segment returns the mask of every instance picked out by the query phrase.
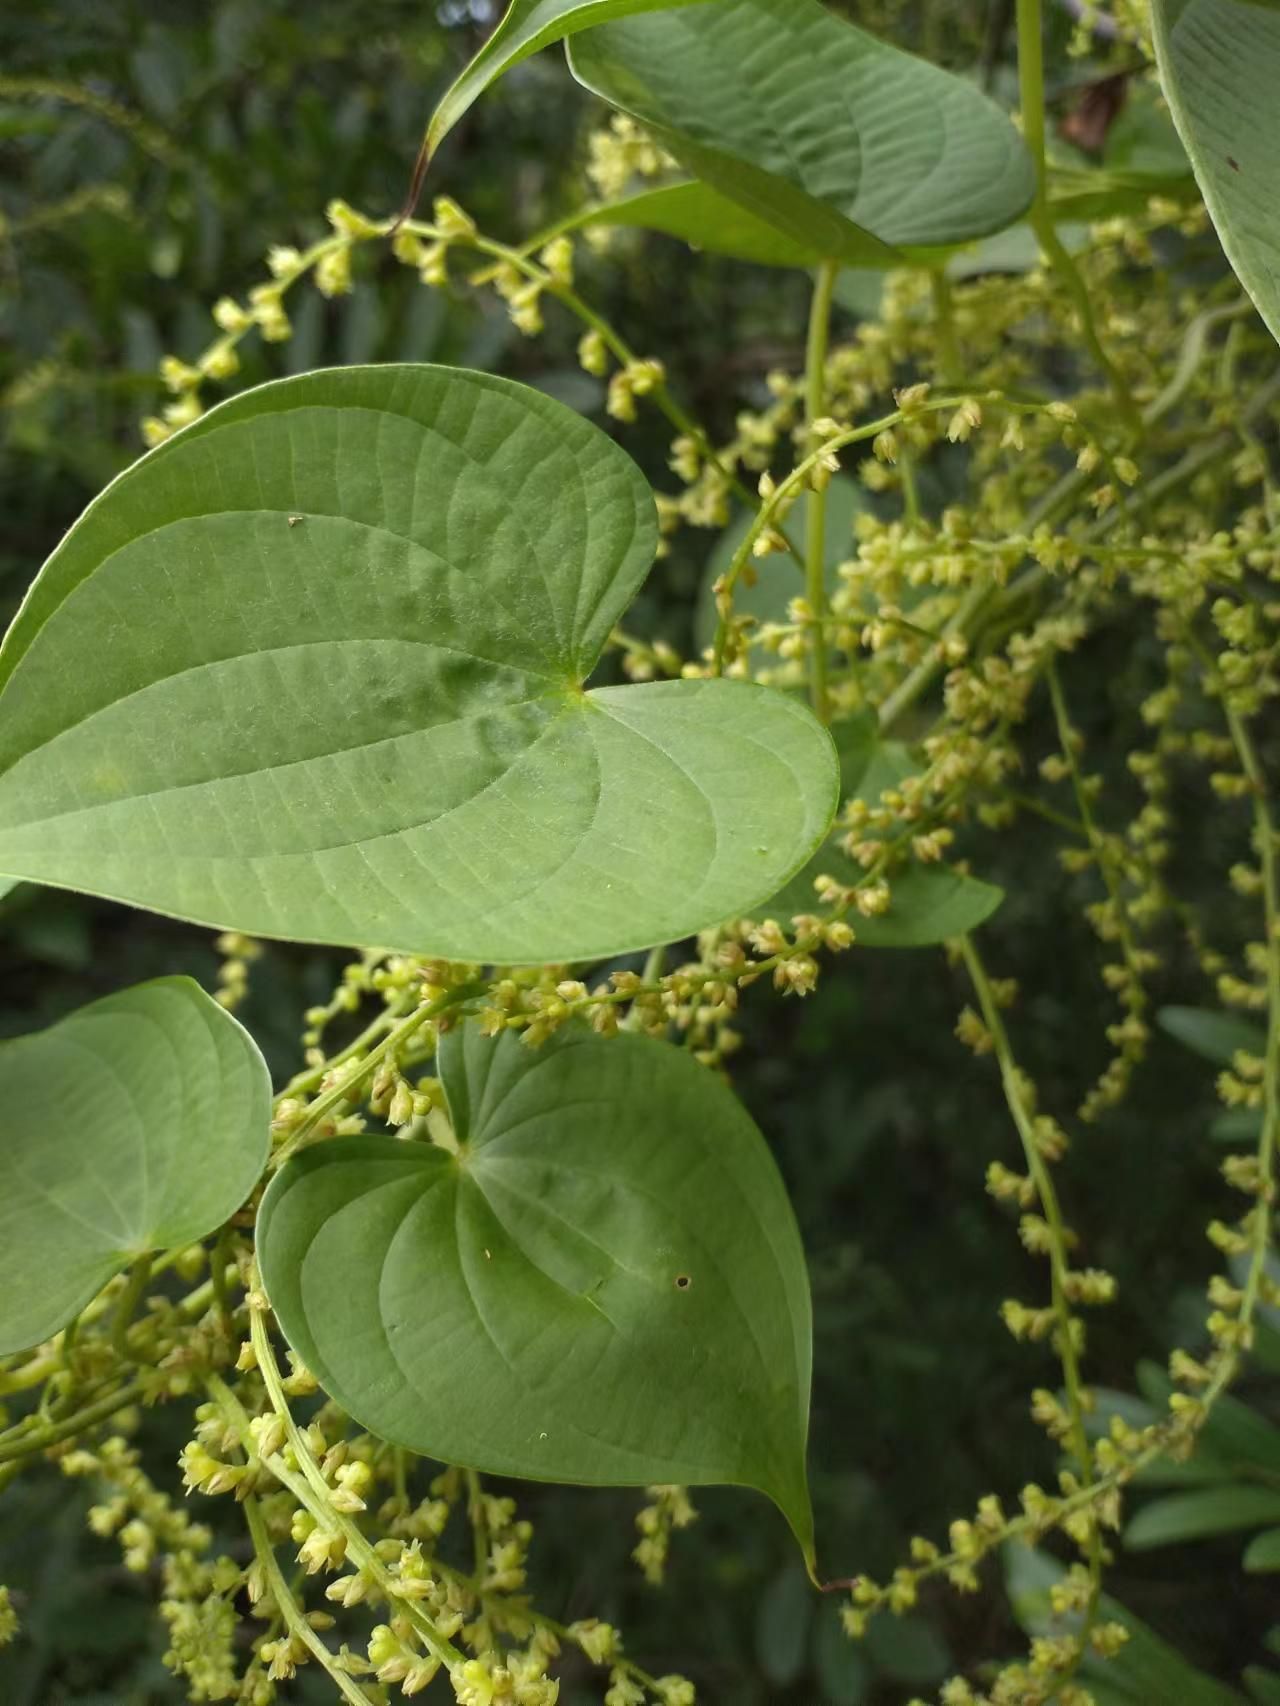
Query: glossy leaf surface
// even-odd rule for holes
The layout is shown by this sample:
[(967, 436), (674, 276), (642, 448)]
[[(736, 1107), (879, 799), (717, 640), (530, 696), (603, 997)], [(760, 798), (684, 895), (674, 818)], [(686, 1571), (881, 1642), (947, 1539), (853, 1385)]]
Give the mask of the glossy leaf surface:
[(0, 652), (0, 870), (216, 925), (300, 940), (424, 950), (459, 960), (534, 961), (597, 957), (672, 939), (750, 907), (802, 862), (826, 830), (836, 798), (836, 765), (830, 739), (800, 704), (747, 682), (685, 681), (584, 692), (582, 685), (653, 559), (654, 503), (639, 470), (602, 432), (545, 395), (501, 379), (441, 367), (346, 368), (273, 383), (223, 404), (124, 474), (89, 509), (39, 575)]
[(804, 1472), (811, 1356), (810, 1305), (803, 1253), (786, 1194), (761, 1135), (726, 1087), (682, 1050), (632, 1034), (607, 1040), (575, 1028), (530, 1051), (509, 1031), (494, 1043), (469, 1024), (443, 1038), (438, 1064), (459, 1151), (374, 1136), (327, 1142), (296, 1155), (269, 1186), (259, 1218), (258, 1245), (265, 1285), (284, 1334), (336, 1400), (371, 1432), (425, 1455), (495, 1473), (586, 1484), (727, 1483), (758, 1487), (777, 1503), (811, 1556), (811, 1521)]
[(137, 986), (84, 1007), (48, 1030), (0, 1045), (0, 1102), (5, 1112), (0, 1146), (0, 1354), (38, 1344), (66, 1324), (118, 1271), (143, 1254), (190, 1243), (210, 1233), (240, 1207), (262, 1171), (269, 1147), (270, 1087), (266, 1066), (248, 1033), (193, 982), (173, 977)]
[(851, 265), (884, 266), (896, 250), (961, 243), (999, 229), (1017, 219), (1031, 201), (1033, 182), (1029, 156), (1009, 120), (971, 85), (835, 17), (815, 0), (712, 0), (706, 5), (621, 19), (578, 37), (569, 45), (570, 68), (589, 89), (646, 125), (689, 171), (804, 248)]
[(1173, 116), (1228, 259), (1274, 336), (1280, 341), (1280, 214), (1275, 196), (1280, 154), (1280, 7), (1239, 0), (1153, 0), (1152, 13), (1160, 76)]

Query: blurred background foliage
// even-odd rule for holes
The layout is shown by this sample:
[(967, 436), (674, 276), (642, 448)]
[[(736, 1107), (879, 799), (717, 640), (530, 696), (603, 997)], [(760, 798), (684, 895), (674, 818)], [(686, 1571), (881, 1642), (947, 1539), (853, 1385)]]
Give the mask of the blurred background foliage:
[[(492, 0), (190, 0), (22, 0), (0, 20), (0, 625), (80, 508), (139, 451), (137, 420), (161, 401), (156, 365), (166, 350), (188, 357), (207, 341), (209, 304), (260, 279), (268, 245), (314, 240), (332, 195), (376, 214), (398, 206), (430, 106), (495, 21)], [(981, 1186), (987, 1160), (1013, 1154), (995, 1076), (951, 1039), (961, 986), (941, 955), (864, 953), (827, 973), (814, 1001), (753, 1004), (735, 1082), (780, 1155), (809, 1251), (817, 1317), (812, 1467), (824, 1565), (887, 1574), (913, 1531), (934, 1532), (987, 1491), (1046, 1477), (1045, 1443), (1026, 1412), (1029, 1387), (1052, 1376), (1048, 1354), (1015, 1346), (996, 1317), (1000, 1299), (1026, 1290), (1031, 1260)], [(1022, 1638), (1000, 1594), (970, 1600), (940, 1594), (855, 1649), (839, 1631), (836, 1604), (810, 1594), (776, 1513), (745, 1493), (700, 1493), (700, 1522), (676, 1538), (666, 1591), (650, 1589), (629, 1559), (637, 1494), (514, 1488), (537, 1527), (533, 1583), (548, 1612), (614, 1620), (650, 1670), (684, 1670), (711, 1706), (890, 1706)], [(1194, 1055), (1161, 1036), (1127, 1105), (1079, 1138), (1067, 1185), (1073, 1221), (1097, 1241), (1084, 1258), (1119, 1275), (1121, 1304), (1097, 1318), (1089, 1368), (1100, 1385), (1132, 1393), (1135, 1365), (1198, 1333), (1199, 1284), (1213, 1265), (1202, 1227), (1227, 1205), (1208, 1131), (1212, 1076)], [(0, 1496), (0, 1576), (22, 1596), (27, 1638), (0, 1657), (3, 1706), (159, 1706), (183, 1696), (160, 1662), (164, 1633), (151, 1613), (148, 1582), (122, 1570), (115, 1545), (89, 1536), (78, 1491), (51, 1472), (26, 1478)], [(805, 280), (700, 257), (665, 239), (626, 239), (585, 266), (584, 291), (670, 368), (676, 391), (718, 432), (763, 396), (766, 371), (801, 360)], [(350, 297), (299, 296), (292, 342), (247, 348), (243, 382), (330, 363), (429, 359), (490, 368), (538, 384), (605, 423), (600, 388), (573, 361), (576, 327), (553, 318), (543, 339), (523, 341), (490, 295), (422, 290), (405, 268), (370, 256)], [(1024, 818), (992, 871), (1011, 896), (989, 930), (992, 962), (1024, 983), (1020, 1044), (1051, 1105), (1068, 1110), (1104, 1063), (1101, 1039), (1079, 1020), (1098, 1006), (1097, 945), (1079, 914), (1084, 895)], [(98, 995), (162, 972), (186, 970), (212, 983), (217, 957), (206, 933), (102, 903), (23, 887), (0, 902), (0, 1037), (33, 1028)], [(573, 204), (594, 112), (553, 52), (526, 63), (472, 111), (434, 168), (440, 183), (496, 235), (517, 239)], [(1120, 1554), (1110, 1592), (1211, 1675), (1234, 1681), (1267, 1637), (1276, 1578), (1242, 1572), (1238, 1535)], [(1009, 62), (1009, 7), (998, 0), (881, 4), (845, 8), (908, 46), (1001, 83)], [(1158, 683), (1155, 651), (1118, 624), (1093, 644), (1074, 710), (1094, 752), (1112, 753), (1118, 777), (1141, 697)], [(324, 951), (269, 947), (242, 1015), (281, 1074), (295, 1063), (301, 1009), (326, 997), (340, 961)], [(715, 539), (685, 532), (650, 581), (631, 626), (688, 644), (701, 569)], [(1258, 1418), (1280, 1411), (1280, 1360), (1271, 1344), (1245, 1397)], [(654, 414), (626, 436), (661, 487), (667, 438)], [(1225, 864), (1212, 814), (1203, 814), (1183, 875)], [(157, 1464), (177, 1452), (183, 1421), (155, 1417), (143, 1433)], [(1280, 1463), (1256, 1452), (1241, 1472), (1251, 1485), (1280, 1486)], [(593, 1683), (567, 1675), (565, 1701), (595, 1699)], [(1157, 994), (1181, 998), (1176, 959)], [(297, 1699), (326, 1699), (323, 1685), (299, 1679)]]

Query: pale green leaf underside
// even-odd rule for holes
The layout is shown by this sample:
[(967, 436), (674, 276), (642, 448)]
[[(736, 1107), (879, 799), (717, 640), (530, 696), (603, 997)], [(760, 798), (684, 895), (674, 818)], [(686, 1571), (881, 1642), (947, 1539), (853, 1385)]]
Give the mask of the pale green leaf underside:
[(499, 24), (440, 101), (431, 118), (426, 135), (427, 152), (432, 155), (449, 132), (486, 89), (517, 64), (538, 51), (577, 32), (614, 18), (655, 8), (695, 4), (699, 0), (512, 0)]
[(814, 0), (713, 0), (697, 7), (620, 19), (575, 38), (568, 48), (571, 69), (583, 84), (651, 129), (689, 171), (804, 248), (850, 265), (889, 265), (898, 249), (953, 244), (986, 235), (1016, 220), (1032, 200), (1033, 176), (1029, 155), (1008, 119), (971, 85), (836, 18)]
[(187, 978), (167, 978), (135, 987), (84, 1007), (48, 1030), (0, 1045), (0, 1106), (5, 1110), (0, 1149), (0, 1354), (38, 1344), (62, 1327), (120, 1268), (144, 1253), (189, 1243), (211, 1232), (240, 1207), (262, 1171), (269, 1147), (270, 1085), (266, 1067), (253, 1041), (237, 1022)]
[(1280, 206), (1277, 202), (1277, 183), (1280, 178), (1280, 9), (1236, 0), (1152, 0), (1159, 72), (1176, 124), (1227, 257), (1275, 337), (1280, 341)]
[(531, 1052), (509, 1032), (493, 1043), (470, 1024), (444, 1037), (438, 1064), (462, 1158), (430, 1145), (373, 1137), (327, 1142), (295, 1156), (270, 1185), (259, 1216), (258, 1247), (265, 1286), (285, 1336), (339, 1404), (375, 1434), (428, 1456), (494, 1473), (585, 1484), (724, 1483), (757, 1486), (780, 1506), (808, 1554), (813, 1540), (804, 1468), (811, 1362), (810, 1302), (802, 1248), (784, 1188), (760, 1133), (724, 1085), (679, 1049), (634, 1034), (606, 1040), (574, 1027)]
[(642, 229), (678, 238), (699, 250), (755, 264), (806, 269), (816, 266), (823, 258), (816, 248), (798, 243), (714, 188), (695, 179), (673, 183), (635, 193), (611, 202), (587, 206), (557, 229), (570, 230), (603, 225)]
[(125, 474), (89, 509), (42, 571), (0, 651), (0, 870), (215, 925), (286, 938), (422, 950), (462, 960), (527, 961), (596, 957), (676, 938), (748, 907), (800, 864), (823, 834), (835, 803), (836, 766), (829, 738), (805, 710), (752, 684), (702, 680), (582, 692), (581, 684), (651, 563), (656, 531), (651, 493), (632, 461), (595, 427), (544, 394), (484, 375), (432, 367), (347, 368), (274, 383), (224, 404)]

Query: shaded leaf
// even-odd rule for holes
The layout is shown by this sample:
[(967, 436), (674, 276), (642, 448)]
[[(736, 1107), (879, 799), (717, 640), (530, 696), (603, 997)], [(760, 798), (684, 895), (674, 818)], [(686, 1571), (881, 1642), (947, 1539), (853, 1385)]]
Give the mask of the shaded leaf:
[(606, 1040), (578, 1028), (562, 1030), (534, 1052), (509, 1032), (490, 1042), (471, 1024), (443, 1037), (437, 1062), (459, 1151), (372, 1136), (331, 1141), (303, 1151), (283, 1167), (265, 1195), (257, 1229), (264, 1282), (284, 1334), (336, 1401), (370, 1431), (419, 1453), (489, 1472), (588, 1484), (729, 1483), (758, 1487), (781, 1507), (811, 1561), (812, 1529), (804, 1467), (811, 1357), (810, 1303), (802, 1248), (785, 1192), (761, 1135), (726, 1087), (682, 1050), (633, 1034)]
[(790, 1685), (800, 1676), (804, 1668), (815, 1604), (812, 1588), (803, 1570), (794, 1562), (788, 1562), (771, 1581), (761, 1598), (755, 1629), (756, 1652), (761, 1672), (768, 1681), (779, 1686)]
[(836, 800), (836, 765), (830, 739), (800, 703), (746, 682), (688, 681), (582, 691), (607, 636), (646, 574), (656, 541), (652, 497), (636, 466), (598, 429), (540, 392), (484, 375), (431, 366), (337, 369), (273, 383), (224, 403), (124, 474), (90, 507), (45, 566), (0, 650), (0, 870), (220, 926), (304, 940), (422, 950), (461, 960), (517, 962), (599, 957), (673, 939), (750, 907), (800, 864), (825, 832)]
[(541, 49), (606, 20), (648, 10), (699, 3), (699, 0), (512, 0), (504, 15), (484, 44), (438, 103), (427, 128), (425, 146), (428, 158), (483, 92), (514, 66)]
[[(734, 591), (734, 613), (754, 616), (759, 623), (786, 622), (788, 602), (805, 594), (804, 570), (789, 552), (776, 552), (752, 562), (756, 577), (754, 585), (740, 579)], [(855, 553), (854, 529), (858, 516), (870, 510), (873, 502), (861, 483), (845, 475), (833, 477), (827, 491), (825, 534), (825, 580), (828, 596), (840, 586), (837, 566)], [(712, 645), (717, 627), (714, 584), (727, 570), (755, 516), (744, 508), (737, 511), (717, 539), (703, 571), (695, 622), (695, 643), (700, 649)], [(787, 535), (803, 557), (807, 535), (808, 505), (798, 504), (786, 518)]]
[[(1019, 223), (956, 252), (946, 263), (946, 272), (950, 278), (960, 281), (988, 274), (1022, 274), (1043, 265), (1038, 241), (1031, 226)], [(1082, 224), (1066, 222), (1058, 226), (1057, 235), (1070, 254), (1082, 249), (1088, 241), (1088, 227)]]
[(617, 20), (576, 38), (568, 48), (571, 70), (584, 85), (649, 128), (686, 169), (803, 247), (849, 265), (885, 266), (897, 250), (934, 248), (986, 235), (1014, 221), (1030, 204), (1034, 180), (1029, 156), (1008, 118), (970, 84), (837, 18), (813, 0), (714, 0), (698, 7)]
[(1263, 1131), (1263, 1111), (1259, 1109), (1238, 1108), (1226, 1110), (1215, 1116), (1209, 1125), (1209, 1136), (1215, 1142), (1226, 1144), (1255, 1146)]
[[(874, 917), (851, 916), (857, 944), (862, 947), (907, 949), (933, 946), (974, 929), (991, 917), (1004, 899), (1003, 890), (943, 865), (932, 866), (911, 862), (890, 873), (890, 910)], [(872, 805), (917, 768), (905, 744), (874, 739), (875, 731), (856, 719), (848, 755), (842, 754), (842, 797), (861, 799)], [(834, 835), (783, 888), (756, 909), (757, 915), (785, 921), (794, 916), (812, 912), (817, 902), (815, 880), (823, 874), (851, 887), (865, 876), (865, 871), (840, 846)], [(839, 748), (841, 740), (841, 724), (832, 729)]]
[(1250, 1542), (1243, 1556), (1243, 1566), (1246, 1571), (1258, 1573), (1280, 1571), (1280, 1527), (1269, 1529), (1255, 1536)]
[(835, 1607), (819, 1607), (815, 1628), (814, 1664), (822, 1695), (822, 1706), (861, 1706), (869, 1697), (872, 1684), (871, 1670), (858, 1642), (852, 1641), (844, 1629)]
[(0, 1150), (0, 1354), (38, 1344), (66, 1324), (116, 1273), (142, 1255), (191, 1243), (213, 1231), (243, 1204), (265, 1165), (269, 1146), (270, 1086), (266, 1067), (250, 1036), (189, 978), (165, 978), (93, 1002), (47, 1030), (0, 1044), (0, 1103), (5, 1109), (4, 1143)]
[(1144, 1505), (1129, 1522), (1124, 1533), (1125, 1545), (1132, 1550), (1143, 1550), (1245, 1529), (1280, 1520), (1280, 1490), (1241, 1484), (1226, 1485), (1171, 1494)]
[[(1128, 1699), (1142, 1706), (1176, 1702), (1178, 1706), (1244, 1706), (1243, 1696), (1195, 1668), (1153, 1630), (1109, 1595), (1103, 1594), (1098, 1601), (1097, 1621), (1121, 1623), (1129, 1637), (1115, 1655), (1105, 1659), (1088, 1650), (1081, 1665), (1081, 1678), (1097, 1700)], [(1050, 1598), (1051, 1589), (1066, 1574), (1064, 1566), (1048, 1554), (1016, 1542), (1003, 1547), (1006, 1587), (1017, 1622), (1029, 1635), (1054, 1637), (1072, 1633), (1080, 1627), (1080, 1614), (1054, 1615)]]
[[(1268, 1471), (1280, 1472), (1280, 1430), (1249, 1405), (1227, 1393), (1216, 1399), (1202, 1429), (1202, 1444), (1225, 1462), (1242, 1460)], [(1165, 1370), (1157, 1364), (1145, 1359), (1138, 1364), (1136, 1372), (1140, 1388), (1154, 1405), (1165, 1411), (1174, 1388)], [(1236, 1283), (1243, 1284), (1243, 1273), (1236, 1269)]]
[(1274, 336), (1280, 341), (1280, 216), (1274, 190), (1280, 162), (1280, 8), (1237, 0), (1153, 0), (1152, 13), (1157, 60), (1163, 88), (1226, 256)]
[(1233, 1015), (1219, 1011), (1181, 1006), (1165, 1006), (1157, 1011), (1156, 1020), (1161, 1029), (1191, 1050), (1217, 1065), (1229, 1067), (1237, 1049), (1261, 1056), (1265, 1048), (1265, 1035), (1259, 1027)]

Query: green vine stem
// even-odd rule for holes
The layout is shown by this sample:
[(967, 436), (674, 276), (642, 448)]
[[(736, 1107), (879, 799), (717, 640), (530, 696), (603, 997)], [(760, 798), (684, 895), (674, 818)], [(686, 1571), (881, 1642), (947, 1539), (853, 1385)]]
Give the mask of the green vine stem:
[(1023, 131), (1035, 170), (1035, 190), (1028, 217), (1040, 246), (1076, 307), (1087, 346), (1110, 386), (1130, 437), (1137, 439), (1140, 423), (1130, 389), (1101, 342), (1088, 290), (1083, 277), (1057, 233), (1048, 203), (1047, 186), (1045, 96), (1041, 0), (1017, 0), (1016, 17), (1020, 102)]
[[(824, 724), (831, 720), (828, 694), (826, 634), (822, 624), (827, 612), (825, 581), (826, 571), (826, 527), (827, 489), (831, 471), (821, 464), (813, 468), (807, 499), (805, 566), (806, 596), (814, 626), (809, 653), (810, 696), (816, 717)], [(825, 261), (818, 267), (813, 286), (806, 348), (805, 403), (810, 449), (814, 448), (818, 424), (826, 409), (825, 375), (833, 294), (839, 266), (833, 261)]]
[(250, 1493), (243, 1501), (243, 1508), (255, 1555), (269, 1593), (288, 1633), (302, 1644), (320, 1664), (345, 1700), (353, 1706), (376, 1706), (371, 1697), (335, 1660), (334, 1656), (310, 1624), (280, 1570), (261, 1507), (256, 1497)]
[(312, 1493), (312, 1501), (324, 1520), (343, 1535), (350, 1560), (370, 1577), (388, 1599), (397, 1601), (429, 1651), (452, 1670), (464, 1664), (464, 1655), (440, 1633), (432, 1619), (415, 1602), (397, 1595), (395, 1582), (383, 1562), (356, 1523), (332, 1504), (332, 1492), (289, 1408), (266, 1323), (264, 1298), (255, 1293), (250, 1300), (250, 1325), (252, 1348), (273, 1410), (283, 1425), (286, 1439)]
[(141, 1256), (132, 1264), (125, 1287), (121, 1294), (114, 1319), (111, 1342), (118, 1355), (126, 1362), (135, 1360), (129, 1344), (129, 1333), (138, 1304), (145, 1292), (151, 1277), (152, 1267), (152, 1258), (149, 1253)]
[[(1001, 1011), (984, 964), (971, 936), (960, 939), (960, 950), (977, 998), (998, 1066), (1006, 1104), (1019, 1137), (1025, 1161), (1047, 1229), (1052, 1311), (1056, 1322), (1053, 1339), (1062, 1369), (1069, 1427), (1068, 1442), (1077, 1467), (1083, 1493), (1091, 1493), (1096, 1473), (1085, 1422), (1089, 1401), (1080, 1368), (1080, 1334), (1070, 1303), (1069, 1233), (1049, 1166), (1036, 1135), (1025, 1079), (1017, 1066)], [(1090, 1522), (1084, 1546), (1091, 1585), (1090, 1603), (1085, 1616), (1084, 1634), (1095, 1613), (1102, 1580), (1103, 1548), (1097, 1522)]]

